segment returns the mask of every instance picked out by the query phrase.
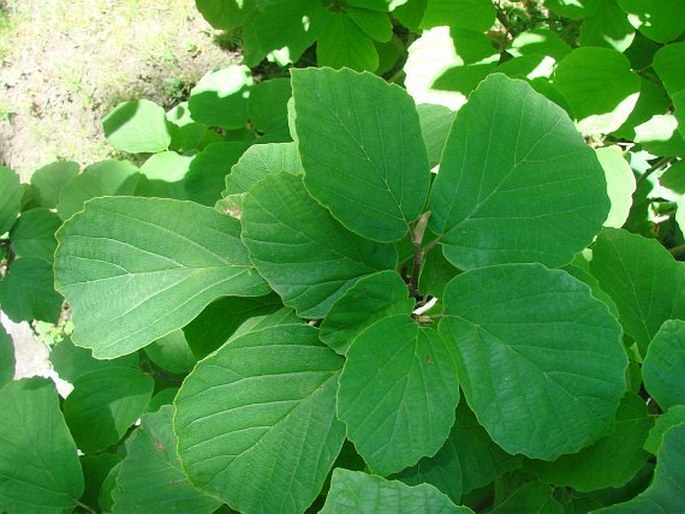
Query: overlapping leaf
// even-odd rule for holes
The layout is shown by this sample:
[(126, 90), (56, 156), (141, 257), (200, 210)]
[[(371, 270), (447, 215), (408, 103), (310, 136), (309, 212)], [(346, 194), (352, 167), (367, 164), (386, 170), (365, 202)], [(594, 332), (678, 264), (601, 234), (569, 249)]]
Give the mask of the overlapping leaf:
[(604, 304), (592, 296), (588, 287), (562, 271), (548, 269), (538, 264), (511, 264), (478, 269), (461, 274), (451, 281), (445, 292), (445, 319), (440, 321), (439, 330), (445, 340), (457, 345), (460, 382), (468, 403), (493, 440), (508, 452), (551, 461), (563, 454), (575, 452), (595, 441), (610, 427), (620, 399), (624, 394), (627, 356), (622, 346), (620, 326)]
[(645, 388), (664, 411), (679, 404), (685, 404), (685, 385), (682, 372), (685, 368), (685, 322), (681, 320), (668, 320), (660, 328), (654, 337), (646, 354), (642, 368)]
[(4, 166), (0, 166), (0, 236), (8, 231), (15, 222), (21, 207), (21, 198), (19, 177), (14, 171), (9, 168)]
[(179, 453), (185, 471), (193, 483), (223, 500), (236, 510), (267, 513), (303, 511), (317, 496), (344, 440), (346, 428), (335, 416), (335, 394), (342, 358), (318, 341), (316, 328), (293, 324), (271, 327), (238, 337), (198, 364), (185, 381), (176, 399), (175, 431), (179, 440)]
[(240, 229), (238, 222), (207, 207), (172, 200), (120, 197), (97, 198), (88, 204), (85, 211), (73, 218), (61, 228), (57, 235), (60, 245), (56, 253), (55, 268), (57, 288), (68, 300), (73, 311), (75, 327), (74, 342), (78, 345), (93, 348), (95, 356), (111, 358), (132, 352), (188, 323), (212, 301), (221, 296), (259, 296), (268, 292), (268, 287), (251, 265), (238, 235)]
[(592, 150), (588, 148), (564, 112), (525, 83), (498, 74), (489, 76), (471, 96), (468, 104), (461, 109), (446, 144), (439, 173), (434, 183), (429, 204), (431, 212), (430, 227), (434, 233), (441, 236), (446, 257), (459, 268), (466, 269), (507, 262), (540, 262), (554, 268), (569, 262), (574, 254), (589, 244), (606, 218), (609, 206), (603, 172)]

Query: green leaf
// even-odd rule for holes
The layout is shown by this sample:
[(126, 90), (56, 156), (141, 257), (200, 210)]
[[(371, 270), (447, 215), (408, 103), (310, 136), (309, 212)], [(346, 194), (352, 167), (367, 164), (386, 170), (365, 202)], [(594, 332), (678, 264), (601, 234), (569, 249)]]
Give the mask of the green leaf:
[(440, 162), (443, 150), (451, 127), (456, 117), (456, 113), (445, 107), (437, 105), (425, 104), (417, 106), (423, 139), (428, 153), (429, 164), (432, 168)]
[(411, 486), (427, 483), (434, 486), (449, 497), (454, 503), (459, 503), (462, 495), (462, 471), (456, 446), (457, 428), (455, 424), (448, 438), (443, 446), (435, 455), (422, 458), (415, 466), (404, 470), (394, 477)]
[(392, 270), (385, 270), (362, 278), (342, 295), (332, 306), (321, 326), (319, 338), (339, 354), (344, 355), (355, 337), (379, 319), (399, 314), (409, 316), (416, 301), (409, 297), (407, 286), (398, 274)]
[(614, 49), (606, 48), (582, 47), (576, 49), (558, 63), (553, 80), (554, 86), (565, 96), (573, 111), (579, 130), (584, 134), (592, 135), (609, 133), (619, 128), (626, 120), (634, 108), (638, 99), (640, 90), (640, 78), (631, 71), (630, 63), (626, 57)]
[(184, 184), (185, 179), (189, 171), (192, 157), (178, 154), (172, 151), (165, 151), (153, 155), (141, 166), (140, 171), (143, 176), (135, 192), (136, 196), (144, 196), (166, 198), (187, 199)]
[(249, 106), (249, 117), (251, 125), (259, 137), (259, 143), (276, 142), (286, 142), (291, 141), (287, 121), (287, 101), (293, 96), (289, 79), (271, 79), (255, 85), (250, 91)]
[[(590, 287), (593, 296), (604, 303), (609, 309), (611, 313), (615, 318), (619, 319), (619, 313), (618, 308), (612, 298), (607, 293), (602, 290), (598, 281), (587, 269), (587, 263), (585, 267), (581, 267), (580, 264), (575, 263), (562, 268), (565, 271), (578, 280), (586, 284)], [(641, 375), (638, 380), (641, 382)]]
[(56, 323), (60, 314), (63, 300), (61, 295), (54, 290), (53, 285), (54, 279), (52, 263), (37, 257), (23, 257), (13, 261), (6, 275), (0, 282), (0, 305), (7, 316), (14, 322), (36, 320)]
[(662, 409), (666, 410), (678, 404), (685, 404), (685, 384), (682, 379), (682, 371), (685, 365), (685, 320), (666, 320), (656, 334), (650, 344), (644, 360), (642, 369), (645, 388)]
[(145, 351), (147, 355), (156, 365), (165, 370), (175, 374), (184, 374), (189, 372), (194, 366), (197, 360), (190, 348), (182, 330), (178, 329), (152, 343), (145, 347)]
[(644, 444), (644, 448), (652, 454), (657, 455), (663, 443), (663, 436), (667, 430), (674, 426), (685, 424), (685, 405), (675, 405), (669, 409), (657, 418), (653, 427), (650, 431), (648, 436)]
[(360, 71), (375, 71), (379, 64), (379, 57), (372, 39), (366, 35), (360, 27), (347, 15), (340, 13), (336, 13), (331, 16), (320, 36), (317, 43), (317, 58), (320, 65), (336, 68), (348, 67)]
[(663, 437), (663, 443), (657, 457), (657, 462), (653, 481), (647, 489), (629, 502), (615, 505), (595, 512), (599, 514), (613, 513), (628, 514), (641, 514), (647, 512), (677, 512), (682, 511), (682, 506), (685, 499), (685, 491), (682, 486), (685, 482), (685, 468), (682, 464), (685, 459), (685, 424), (680, 424), (666, 431)]
[(609, 429), (619, 402), (626, 388), (625, 370), (629, 361), (622, 345), (620, 326), (604, 304), (591, 295), (589, 287), (560, 270), (550, 270), (538, 264), (510, 264), (472, 270), (457, 276), (446, 287), (444, 319), (439, 322), (439, 331), (446, 341), (454, 343), (458, 350), (459, 378), (467, 402), (494, 441), (511, 454), (520, 453), (532, 458), (552, 460), (563, 454), (576, 452), (596, 440)]
[(476, 418), (465, 402), (461, 402), (457, 409), (455, 426), (449, 440), (453, 440), (459, 460), (462, 473), (462, 491), (466, 493), (481, 488), (506, 473), (520, 468), (522, 460), (520, 455), (511, 455), (505, 452), (495, 444)]
[(245, 321), (251, 318), (271, 313), (277, 311), (282, 305), (279, 298), (274, 294), (256, 298), (245, 298), (227, 297), (216, 300), (207, 306), (196, 318), (183, 328), (185, 337), (194, 355), (199, 359), (203, 358), (223, 345)]
[(52, 265), (54, 252), (57, 244), (54, 234), (63, 221), (53, 212), (46, 208), (36, 208), (23, 212), (11, 230), (10, 237), (13, 252), (20, 257), (33, 257), (41, 259)]
[(207, 21), (215, 28), (228, 31), (242, 25), (256, 10), (258, 3), (256, 0), (196, 0), (196, 6), (198, 10)]
[(393, 34), (393, 26), (390, 18), (386, 13), (370, 10), (365, 2), (361, 2), (360, 8), (349, 7), (346, 12), (349, 17), (366, 35), (379, 42), (389, 42)]
[(668, 94), (672, 96), (685, 89), (685, 41), (664, 46), (656, 52), (652, 65), (654, 70), (661, 80)]
[(154, 382), (152, 378), (143, 374), (139, 368), (137, 354), (114, 360), (101, 361), (93, 358), (88, 350), (75, 347), (69, 340), (64, 340), (57, 345), (51, 354), (51, 361), (59, 375), (73, 384), (74, 388), (64, 402), (63, 410), (66, 421), (79, 448), (87, 453), (102, 451), (119, 441), (145, 410), (153, 392)]
[(13, 343), (11, 338), (7, 333), (2, 325), (0, 325), (0, 390), (6, 384), (12, 381), (15, 373), (15, 355)]
[(441, 25), (448, 25), (460, 29), (468, 29), (480, 32), (486, 31), (491, 28), (495, 20), (496, 12), (495, 5), (489, 0), (428, 0), (426, 6), (426, 10), (420, 25), (422, 29), (425, 29)]
[(413, 101), (403, 90), (370, 74), (359, 74), (350, 70), (306, 69), (293, 71), (292, 78), (299, 148), (305, 172), (305, 184), (309, 192), (349, 229), (367, 238), (383, 242), (397, 241), (407, 234), (410, 223), (419, 216), (427, 198), (430, 177), (427, 153), (422, 139), (420, 123)]
[(534, 28), (517, 35), (511, 44), (511, 48), (516, 53), (523, 55), (540, 55), (551, 56), (558, 62), (572, 51), (571, 47), (564, 41), (560, 38), (558, 34), (547, 29), (541, 28)]
[[(96, 508), (99, 504), (99, 497), (103, 483), (113, 467), (120, 463), (122, 459), (121, 456), (109, 453), (102, 453), (102, 454), (82, 456), (80, 461), (84, 476), (85, 482), (85, 489), (83, 495), (80, 500), (83, 504)], [(107, 512), (104, 508), (101, 512)]]
[(59, 514), (74, 508), (84, 489), (83, 475), (78, 460), (76, 447), (59, 409), (59, 398), (52, 382), (42, 378), (32, 378), (7, 383), (0, 391), (0, 444), (0, 504), (3, 510), (10, 512), (52, 513)]
[(303, 511), (317, 496), (344, 440), (346, 428), (335, 416), (335, 394), (342, 358), (318, 341), (317, 330), (307, 325), (281, 325), (246, 334), (235, 339), (199, 363), (185, 381), (176, 399), (175, 432), (179, 441), (178, 449), (185, 472), (195, 486), (220, 498), (235, 510), (267, 513)]
[(242, 238), (250, 254), (250, 258), (257, 270), (283, 299), (284, 304), (295, 309), (301, 318), (321, 318), (327, 313), (333, 303), (360, 278), (380, 270), (394, 268), (397, 260), (396, 252), (393, 246), (368, 241), (348, 231), (334, 220), (328, 211), (308, 195), (300, 177), (284, 173), (269, 176), (251, 188), (244, 205), (242, 220)]
[(632, 202), (632, 196), (636, 188), (636, 181), (632, 170), (629, 164), (624, 158), (621, 149), (617, 146), (608, 146), (610, 147), (599, 148), (595, 150), (598, 160), (604, 171), (607, 187), (607, 193), (610, 199), (611, 207), (607, 219), (603, 226), (619, 228), (623, 226), (628, 218)]
[(185, 195), (188, 199), (201, 204), (212, 206), (220, 199), (225, 183), (226, 177), (230, 172), (233, 165), (237, 163), (247, 147), (243, 142), (219, 142), (210, 144), (201, 152), (195, 156), (190, 163), (188, 172), (185, 177), (184, 184)]
[(167, 125), (166, 114), (163, 108), (148, 100), (142, 99), (122, 103), (118, 105), (105, 116), (102, 121), (105, 136), (111, 145), (118, 150), (131, 153), (154, 153), (167, 150), (171, 141), (171, 136)]
[(536, 92), (525, 82), (496, 74), (487, 78), (471, 96), (468, 104), (461, 109), (447, 141), (438, 175), (434, 183), (429, 204), (431, 212), (430, 229), (441, 237), (446, 258), (462, 270), (506, 262), (540, 262), (552, 267), (568, 264), (574, 254), (589, 244), (606, 218), (609, 206), (603, 173), (595, 155), (578, 134), (564, 111)]
[(61, 192), (66, 184), (79, 173), (79, 164), (72, 161), (57, 161), (40, 168), (32, 173), (31, 178), (31, 183), (37, 191), (38, 200), (41, 206), (49, 208), (54, 208), (57, 206)]
[(618, 0), (619, 5), (628, 13), (630, 22), (643, 34), (650, 39), (659, 43), (666, 43), (678, 37), (685, 29), (685, 10), (680, 0)]
[(598, 238), (593, 250), (593, 257), (590, 263), (590, 271), (598, 280), (601, 288), (612, 297), (619, 310), (621, 323), (626, 333), (636, 341), (643, 357), (646, 353), (648, 345), (666, 319), (685, 319), (685, 269), (680, 263), (676, 262), (666, 249), (655, 240), (648, 240), (640, 236), (617, 229), (604, 229)]
[(389, 481), (379, 476), (371, 475), (358, 471), (352, 471), (337, 467), (333, 472), (330, 489), (324, 506), (320, 513), (325, 514), (356, 513), (381, 514), (390, 512), (399, 514), (420, 512), (465, 514), (473, 512), (466, 507), (458, 507), (452, 503), (448, 497), (433, 486), (428, 484), (410, 486), (398, 481)]
[(414, 465), (424, 456), (434, 455), (443, 445), (454, 422), (454, 411), (459, 399), (459, 385), (453, 348), (445, 343), (435, 330), (429, 327), (422, 327), (408, 316), (401, 314), (381, 319), (359, 334), (353, 341), (347, 352), (345, 365), (341, 374), (338, 395), (338, 416), (347, 426), (347, 436), (373, 471), (383, 475), (397, 472)]
[(201, 124), (229, 129), (238, 129), (244, 127), (248, 116), (248, 92), (253, 83), (250, 69), (243, 65), (231, 65), (226, 68), (205, 74), (191, 91), (188, 105), (193, 119)]
[(586, 17), (581, 27), (580, 34), (580, 43), (584, 46), (606, 47), (614, 49), (620, 52), (624, 52), (633, 42), (635, 35), (635, 30), (628, 20), (626, 13), (622, 10), (614, 0), (602, 0), (597, 6), (590, 16)]
[(623, 139), (634, 140), (636, 136), (635, 131), (636, 127), (648, 121), (656, 114), (665, 114), (668, 110), (668, 99), (662, 86), (651, 80), (641, 78), (641, 90), (639, 99), (632, 112), (622, 126), (613, 133), (616, 136)]
[(499, 54), (494, 46), (491, 38), (487, 35), (481, 32), (472, 30), (450, 28), (450, 34), (459, 57), (463, 59), (465, 63), (476, 63), (484, 60), (493, 61), (499, 59)]
[(183, 154), (193, 154), (200, 150), (204, 149), (208, 144), (215, 142), (220, 142), (222, 139), (218, 133), (209, 129), (206, 125), (195, 122), (192, 118), (187, 101), (178, 104), (166, 113), (166, 118), (169, 123), (169, 127), (171, 138), (170, 149), (171, 149)]
[(646, 122), (635, 127), (635, 136), (634, 141), (640, 144), (643, 149), (655, 155), (678, 156), (685, 157), (685, 141), (678, 130), (679, 126), (677, 118), (669, 114), (664, 115), (654, 115)]
[(544, 5), (551, 11), (558, 16), (564, 17), (576, 20), (585, 18), (594, 12), (598, 5), (599, 1), (607, 1), (605, 0), (545, 0)]
[(565, 512), (563, 506), (553, 497), (553, 488), (547, 484), (540, 482), (530, 482), (515, 490), (512, 494), (501, 503), (497, 505), (490, 512), (494, 514), (516, 514), (524, 512), (533, 512), (541, 514), (562, 514)]
[(92, 348), (97, 358), (111, 358), (130, 353), (187, 324), (212, 301), (222, 296), (259, 296), (268, 292), (268, 287), (250, 264), (245, 250), (238, 237), (240, 225), (238, 221), (220, 214), (210, 208), (191, 203), (165, 199), (122, 197), (104, 197), (88, 202), (84, 211), (67, 222), (57, 233), (59, 244), (55, 258), (56, 287), (67, 299), (72, 310), (75, 327), (74, 341), (77, 345)]
[[(685, 194), (685, 161), (679, 161), (672, 164), (659, 178), (659, 184), (664, 187), (670, 189), (680, 195)], [(677, 208), (681, 210), (679, 215), (676, 211), (676, 218), (682, 221), (682, 215), (685, 214), (678, 204)], [(679, 221), (681, 232), (685, 227), (685, 225)]]
[(525, 467), (544, 481), (559, 486), (569, 486), (578, 491), (585, 492), (625, 485), (644, 465), (650, 456), (642, 448), (653, 422), (648, 414), (645, 402), (637, 394), (629, 393), (622, 400), (617, 412), (614, 429), (595, 443), (575, 454), (562, 456), (554, 462), (532, 461)]
[(199, 513), (212, 513), (219, 507), (220, 501), (195, 489), (182, 471), (176, 450), (176, 440), (173, 430), (172, 418), (174, 410), (172, 406), (168, 405), (163, 407), (157, 412), (143, 415), (140, 426), (127, 441), (127, 454), (121, 464), (116, 482), (117, 486), (112, 492), (114, 513), (158, 513), (162, 514), (176, 511), (190, 514)]
[(62, 190), (57, 208), (57, 212), (62, 220), (66, 220), (83, 209), (84, 203), (88, 200), (96, 197), (108, 195), (130, 195), (134, 193), (141, 177), (136, 166), (129, 161), (105, 160), (86, 167), (81, 174), (70, 180)]
[(21, 209), (21, 187), (18, 175), (8, 167), (0, 166), (0, 236), (11, 229)]

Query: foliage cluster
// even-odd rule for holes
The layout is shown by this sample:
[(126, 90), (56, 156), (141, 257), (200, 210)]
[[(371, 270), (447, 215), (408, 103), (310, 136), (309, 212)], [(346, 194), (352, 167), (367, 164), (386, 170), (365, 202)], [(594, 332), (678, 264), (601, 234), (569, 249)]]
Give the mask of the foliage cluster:
[[(52, 348), (51, 364), (75, 389), (63, 402), (44, 378), (13, 381), (12, 341), (0, 330), (0, 511), (15, 512), (304, 512), (675, 512), (685, 503), (685, 277), (683, 236), (685, 180), (685, 9), (677, 0), (548, 0), (543, 4), (482, 0), (196, 1), (211, 24), (240, 34), (246, 63), (211, 72), (170, 112), (144, 99), (120, 104), (102, 120), (109, 143), (135, 161), (109, 160), (84, 167), (59, 161), (36, 171), (29, 185), (0, 166), (0, 232), (3, 263), (0, 306), (11, 319), (56, 322), (72, 315), (74, 331)], [(264, 58), (286, 67), (274, 77), (264, 76)], [(307, 52), (315, 54), (321, 68), (296, 66)]]

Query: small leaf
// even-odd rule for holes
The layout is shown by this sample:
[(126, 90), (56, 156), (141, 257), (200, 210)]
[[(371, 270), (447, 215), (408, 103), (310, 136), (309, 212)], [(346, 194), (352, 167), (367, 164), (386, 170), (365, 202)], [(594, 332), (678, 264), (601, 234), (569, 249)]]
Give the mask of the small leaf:
[(371, 475), (358, 471), (352, 471), (337, 467), (333, 472), (330, 489), (324, 507), (320, 512), (324, 514), (357, 513), (362, 512), (370, 514), (382, 514), (390, 512), (400, 514), (408, 514), (418, 512), (465, 514), (474, 512), (468, 508), (454, 505), (449, 498), (432, 485), (426, 484), (410, 486), (398, 481), (389, 481), (379, 476)]
[(59, 514), (74, 509), (84, 489), (83, 474), (78, 460), (77, 449), (59, 409), (59, 398), (52, 382), (42, 378), (30, 378), (7, 383), (0, 391), (0, 444), (0, 504), (3, 510), (10, 512), (54, 513)]
[(61, 192), (59, 202), (57, 206), (57, 212), (62, 220), (67, 220), (82, 209), (86, 201), (93, 198), (108, 195), (133, 195), (141, 177), (136, 166), (129, 161), (107, 160), (87, 166), (81, 174), (76, 176), (64, 185)]
[(54, 253), (57, 243), (54, 234), (62, 223), (59, 217), (53, 212), (46, 208), (36, 208), (23, 212), (11, 231), (10, 238), (13, 252), (20, 257), (33, 257), (41, 259), (52, 265)]
[(79, 173), (79, 164), (72, 161), (57, 161), (40, 168), (32, 173), (31, 178), (31, 184), (36, 188), (40, 205), (49, 208), (54, 208), (57, 206), (61, 192), (66, 184)]
[(364, 33), (376, 41), (381, 42), (389, 42), (393, 34), (393, 27), (390, 17), (385, 13), (371, 10), (365, 2), (361, 2), (360, 6), (364, 8), (348, 8), (346, 12), (349, 17), (355, 22)]
[(323, 66), (329, 66), (333, 68), (347, 67), (359, 71), (375, 71), (379, 64), (379, 57), (372, 39), (366, 35), (360, 27), (348, 16), (344, 14), (333, 14), (329, 19), (317, 42), (317, 60)]
[(540, 482), (529, 482), (515, 490), (512, 494), (501, 503), (495, 506), (490, 512), (494, 514), (515, 514), (523, 512), (533, 512), (543, 514), (562, 514), (565, 512), (563, 506), (553, 497), (553, 488), (547, 484)]
[(645, 464), (650, 455), (642, 448), (653, 422), (648, 415), (645, 402), (637, 395), (629, 393), (623, 399), (617, 411), (614, 429), (592, 445), (575, 454), (563, 456), (553, 462), (533, 461), (527, 464), (526, 469), (530, 470), (543, 481), (559, 486), (569, 486), (582, 493), (611, 487), (615, 488), (625, 485)]
[(179, 441), (178, 449), (185, 472), (195, 486), (220, 498), (235, 510), (268, 513), (304, 511), (318, 495), (344, 440), (346, 428), (335, 418), (335, 394), (342, 358), (318, 341), (316, 329), (306, 325), (281, 325), (246, 334), (235, 339), (201, 362), (186, 379), (176, 399), (175, 432)]
[(300, 177), (286, 173), (269, 176), (251, 188), (245, 203), (242, 221), (242, 238), (250, 253), (250, 258), (259, 272), (282, 298), (285, 305), (293, 307), (301, 318), (319, 318), (325, 316), (333, 303), (360, 278), (380, 270), (395, 268), (397, 257), (394, 247), (366, 240), (348, 231), (333, 219), (329, 212), (307, 194)]
[(51, 353), (51, 361), (59, 374), (73, 384), (74, 389), (65, 400), (63, 408), (66, 421), (80, 449), (88, 453), (102, 451), (119, 441), (145, 410), (153, 391), (154, 383), (152, 378), (143, 374), (138, 366), (138, 355), (133, 355), (118, 359), (102, 361), (93, 358), (88, 350), (75, 347), (68, 339), (59, 343)]
[(609, 294), (617, 305), (620, 315), (620, 320), (626, 333), (636, 341), (643, 357), (646, 353), (648, 345), (666, 319), (685, 319), (685, 269), (680, 263), (676, 262), (666, 249), (655, 240), (648, 240), (638, 235), (617, 229), (604, 229), (598, 238), (593, 250), (593, 257), (590, 263), (590, 271), (597, 279), (602, 290)]
[(191, 92), (188, 105), (193, 119), (198, 122), (208, 126), (229, 129), (243, 128), (248, 117), (248, 91), (253, 83), (250, 69), (243, 65), (232, 65), (220, 70), (211, 72), (203, 76)]
[[(405, 91), (370, 74), (359, 74), (349, 70), (308, 69), (294, 70), (292, 79), (300, 153), (305, 171), (305, 184), (309, 192), (348, 228), (364, 237), (382, 242), (397, 241), (407, 234), (410, 225), (420, 214), (427, 198), (430, 177), (427, 154), (423, 143), (419, 119), (413, 102)], [(324, 147), (330, 151), (321, 152)]]
[(648, 436), (644, 444), (644, 449), (657, 456), (663, 442), (663, 436), (669, 428), (685, 423), (685, 405), (675, 405), (669, 409), (657, 418), (653, 427), (650, 431)]
[(682, 506), (685, 499), (685, 492), (682, 487), (685, 482), (685, 468), (682, 464), (685, 459), (685, 423), (672, 427), (664, 433), (662, 446), (657, 456), (657, 463), (654, 473), (654, 479), (648, 488), (633, 499), (626, 503), (617, 504), (607, 508), (595, 511), (599, 514), (615, 513), (619, 514), (642, 514), (648, 512), (678, 512), (682, 510)]
[(186, 340), (183, 331), (178, 329), (146, 346), (145, 351), (150, 360), (163, 369), (175, 374), (184, 374), (189, 372), (194, 366), (197, 361)]
[(620, 326), (604, 304), (592, 296), (588, 287), (563, 271), (547, 269), (538, 264), (511, 264), (473, 270), (459, 275), (449, 283), (445, 292), (445, 318), (440, 321), (439, 330), (444, 339), (457, 346), (460, 381), (466, 400), (494, 441), (509, 453), (520, 453), (533, 458), (553, 460), (563, 454), (576, 452), (595, 441), (609, 429), (626, 386), (625, 371), (629, 360), (622, 345)]
[(60, 243), (55, 258), (56, 286), (68, 300), (73, 313), (75, 328), (74, 343), (93, 349), (97, 358), (111, 358), (130, 353), (187, 324), (212, 301), (222, 296), (259, 296), (268, 292), (268, 288), (249, 263), (246, 251), (238, 237), (240, 227), (238, 222), (207, 207), (175, 200), (125, 197), (107, 197), (91, 200), (83, 211), (64, 225), (56, 235)]
[(454, 411), (459, 399), (459, 388), (455, 358), (452, 348), (446, 344), (434, 329), (421, 326), (407, 315), (395, 315), (381, 319), (359, 334), (353, 341), (347, 352), (345, 365), (341, 374), (338, 395), (338, 416), (347, 426), (347, 436), (373, 471), (383, 475), (395, 473), (415, 464), (424, 456), (434, 455), (444, 443), (454, 422)]
[(5, 314), (14, 322), (37, 320), (56, 323), (60, 314), (63, 301), (62, 297), (53, 287), (54, 279), (52, 263), (37, 257), (23, 257), (13, 261), (6, 275), (0, 282), (0, 303)]
[(617, 51), (609, 48), (582, 47), (576, 49), (558, 63), (553, 80), (554, 86), (565, 96), (573, 111), (579, 130), (584, 134), (592, 135), (609, 133), (619, 128), (626, 120), (635, 106), (640, 93), (640, 78), (631, 71), (630, 63), (626, 57)]
[(8, 167), (0, 166), (0, 236), (8, 231), (14, 224), (21, 209), (21, 187), (18, 175)]
[(230, 173), (232, 165), (236, 164), (247, 148), (245, 144), (240, 142), (219, 142), (210, 144), (201, 152), (194, 156), (189, 165), (189, 169), (184, 181), (185, 196), (191, 201), (212, 207), (220, 198), (225, 184), (226, 176)]
[(289, 79), (272, 79), (261, 82), (253, 87), (250, 92), (249, 103), (249, 121), (259, 137), (259, 143), (278, 142), (286, 142), (291, 141), (287, 121), (287, 101), (293, 96)]
[(645, 388), (662, 409), (666, 410), (678, 404), (685, 404), (685, 384), (682, 379), (682, 371), (685, 367), (685, 321), (679, 320), (667, 320), (661, 326), (651, 342), (645, 357), (642, 369)]
[(598, 4), (598, 0), (545, 0), (544, 5), (556, 15), (576, 20), (585, 18), (594, 12), (597, 8)]
[(558, 34), (547, 29), (541, 28), (534, 28), (517, 35), (511, 44), (511, 48), (522, 55), (533, 55), (540, 54), (553, 57), (558, 62), (573, 50), (565, 41), (560, 38)]
[(430, 167), (434, 166), (440, 162), (443, 150), (452, 125), (456, 117), (456, 113), (445, 107), (438, 105), (424, 104), (417, 107), (424, 142), (426, 146)]
[(633, 26), (648, 38), (659, 43), (666, 43), (678, 37), (685, 29), (685, 12), (681, 0), (618, 0), (619, 6), (628, 13), (629, 19)]
[(196, 0), (196, 6), (204, 18), (215, 28), (227, 31), (240, 27), (256, 10), (256, 3), (240, 0)]
[(82, 456), (80, 461), (84, 476), (85, 482), (85, 489), (83, 495), (80, 500), (83, 504), (93, 507), (99, 506), (99, 497), (102, 486), (111, 469), (121, 462), (122, 457), (111, 453), (103, 453), (101, 454)]
[(127, 441), (127, 454), (121, 464), (116, 481), (116, 487), (112, 492), (114, 504), (113, 513), (165, 514), (176, 511), (190, 514), (201, 513), (211, 514), (219, 507), (220, 501), (199, 491), (192, 486), (182, 470), (176, 450), (176, 440), (173, 430), (172, 419), (174, 410), (172, 406), (163, 406), (158, 412), (143, 415), (140, 426)]
[(607, 219), (603, 226), (619, 228), (623, 226), (628, 218), (632, 202), (632, 196), (636, 188), (636, 181), (632, 170), (628, 162), (624, 159), (621, 151), (618, 146), (611, 146), (609, 147), (599, 148), (595, 150), (598, 160), (604, 171), (607, 187), (607, 192), (610, 200), (611, 206)]
[(319, 338), (338, 353), (344, 355), (355, 337), (379, 319), (397, 314), (409, 315), (415, 303), (413, 299), (409, 298), (407, 286), (401, 278), (395, 271), (389, 270), (372, 274), (361, 279), (343, 294), (332, 306), (321, 326)]
[(487, 78), (471, 96), (468, 104), (461, 109), (448, 138), (429, 202), (431, 212), (430, 227), (435, 234), (442, 236), (443, 250), (448, 260), (462, 270), (506, 262), (539, 262), (554, 267), (568, 263), (575, 254), (589, 244), (605, 219), (609, 208), (604, 176), (596, 157), (576, 131), (564, 111), (536, 92), (525, 82), (496, 74)]
[(167, 150), (171, 141), (171, 137), (167, 125), (166, 114), (163, 108), (148, 100), (142, 99), (119, 104), (103, 118), (102, 122), (105, 136), (113, 147), (118, 150), (131, 153), (154, 153)]

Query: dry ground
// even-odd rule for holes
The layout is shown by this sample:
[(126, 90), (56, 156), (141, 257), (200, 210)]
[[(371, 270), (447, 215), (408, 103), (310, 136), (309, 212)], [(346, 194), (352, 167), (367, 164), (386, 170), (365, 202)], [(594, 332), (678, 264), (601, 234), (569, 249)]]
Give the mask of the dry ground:
[[(57, 159), (76, 160), (81, 166), (115, 155), (102, 136), (100, 118), (120, 101), (145, 97), (168, 107), (206, 72), (229, 64), (236, 58), (214, 44), (215, 33), (197, 11), (193, 0), (0, 0), (0, 163), (12, 167), (26, 183), (35, 169)], [(48, 374), (47, 351), (36, 342), (27, 324), (11, 324), (0, 312), (0, 319), (12, 334), (17, 350), (17, 375)]]

